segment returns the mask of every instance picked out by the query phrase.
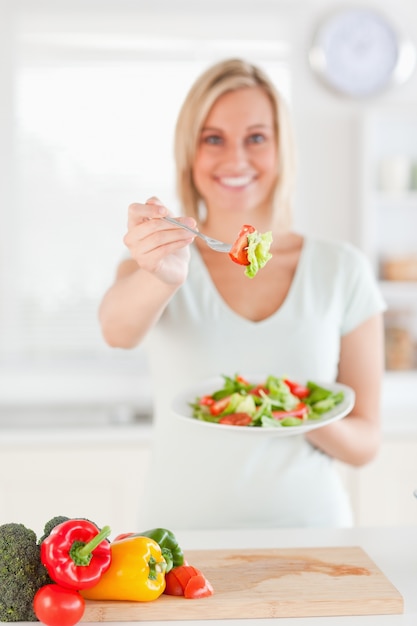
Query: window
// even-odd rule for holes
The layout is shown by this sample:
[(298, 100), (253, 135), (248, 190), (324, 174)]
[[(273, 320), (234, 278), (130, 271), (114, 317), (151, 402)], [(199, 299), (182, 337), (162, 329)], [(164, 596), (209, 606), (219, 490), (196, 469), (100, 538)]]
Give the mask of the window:
[(143, 39), (139, 36), (75, 32), (57, 35), (33, 28), (26, 31), (17, 24), (14, 75), (14, 213), (1, 212), (0, 229), (7, 231), (12, 239), (14, 280), (0, 285), (2, 297), (13, 303), (9, 329), (0, 339), (2, 354), (26, 357), (103, 356), (109, 351), (101, 337), (97, 320), (97, 310), (100, 299), (113, 277), (116, 265), (125, 252), (122, 244), (128, 203), (156, 194), (171, 207), (176, 207), (174, 184), (173, 135), (176, 116), (186, 91), (203, 68), (220, 58), (241, 55), (252, 59), (264, 67), (288, 99), (290, 95), (289, 51), (284, 42), (219, 40), (213, 41)]

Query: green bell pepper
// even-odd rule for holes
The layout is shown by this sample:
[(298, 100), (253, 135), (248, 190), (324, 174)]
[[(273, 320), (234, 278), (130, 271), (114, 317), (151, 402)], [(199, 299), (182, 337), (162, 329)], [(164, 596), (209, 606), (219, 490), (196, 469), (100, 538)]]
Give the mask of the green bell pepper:
[(149, 530), (132, 533), (125, 533), (116, 537), (114, 541), (129, 537), (141, 536), (151, 538), (160, 546), (162, 554), (166, 562), (166, 568), (165, 573), (169, 572), (174, 567), (183, 565), (184, 561), (184, 557), (183, 552), (176, 539), (174, 534), (171, 531), (164, 528), (155, 528)]

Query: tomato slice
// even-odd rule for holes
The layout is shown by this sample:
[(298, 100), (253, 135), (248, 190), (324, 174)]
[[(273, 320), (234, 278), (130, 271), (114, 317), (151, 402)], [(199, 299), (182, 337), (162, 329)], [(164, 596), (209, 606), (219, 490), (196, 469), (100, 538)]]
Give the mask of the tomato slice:
[(252, 395), (260, 397), (263, 394), (267, 395), (269, 394), (269, 390), (268, 389), (265, 385), (259, 384), (258, 384), (249, 391), (248, 393)]
[(180, 596), (184, 596), (184, 590), (180, 582), (172, 570), (165, 574), (165, 582), (166, 584), (164, 592), (167, 595)]
[(165, 576), (166, 587), (164, 593), (168, 595), (184, 595), (185, 589), (191, 578), (201, 574), (199, 570), (192, 566), (187, 564), (188, 565), (182, 565), (175, 567), (168, 572)]
[(249, 232), (250, 233), (255, 232), (256, 229), (250, 225), (243, 225), (229, 253), (230, 258), (236, 263), (243, 265), (249, 265), (248, 256), (247, 257), (248, 240), (247, 236)]
[(209, 406), (213, 405), (215, 401), (211, 395), (203, 395), (199, 400), (199, 404), (203, 406)]
[(287, 417), (296, 417), (302, 419), (306, 419), (308, 414), (308, 406), (304, 403), (298, 403), (292, 410), (284, 411), (285, 410), (277, 411), (271, 411), (274, 418), (279, 420), (283, 419)]
[(232, 413), (221, 417), (218, 423), (225, 425), (244, 426), (249, 426), (252, 422), (252, 417), (248, 413), (242, 412)]
[(226, 409), (228, 405), (230, 400), (230, 395), (215, 401), (210, 405), (209, 404), (210, 413), (213, 415), (219, 415)]
[(192, 577), (187, 584), (184, 591), (184, 597), (190, 599), (197, 599), (211, 596), (214, 592), (213, 588), (211, 584), (202, 573)]
[(308, 396), (309, 396), (310, 392), (309, 388), (298, 383), (290, 380), (288, 379), (284, 379), (284, 381), (290, 389), (291, 393), (299, 398), (304, 398)]

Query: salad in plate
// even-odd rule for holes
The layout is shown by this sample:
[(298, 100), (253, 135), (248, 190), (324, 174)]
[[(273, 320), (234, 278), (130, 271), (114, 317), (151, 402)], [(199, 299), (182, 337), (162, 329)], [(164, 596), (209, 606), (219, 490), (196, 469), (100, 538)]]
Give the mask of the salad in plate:
[(270, 375), (261, 383), (253, 383), (237, 373), (234, 377), (223, 375), (224, 382), (223, 386), (212, 393), (198, 397), (191, 403), (192, 415), (196, 419), (219, 424), (250, 427), (256, 427), (279, 428), (305, 425), (308, 421), (318, 420), (344, 400), (344, 392), (327, 389), (321, 385), (312, 381), (302, 384), (284, 377), (278, 377)]

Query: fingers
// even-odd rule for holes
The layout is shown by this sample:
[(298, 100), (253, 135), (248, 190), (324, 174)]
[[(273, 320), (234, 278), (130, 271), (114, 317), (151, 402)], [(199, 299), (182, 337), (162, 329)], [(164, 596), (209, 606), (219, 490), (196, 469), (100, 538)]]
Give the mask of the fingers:
[[(139, 264), (143, 264), (145, 257), (147, 263), (155, 256), (167, 257), (178, 252), (182, 248), (190, 244), (196, 236), (185, 230), (160, 218), (169, 214), (168, 210), (157, 197), (151, 197), (144, 203), (132, 203), (128, 209), (128, 228), (124, 238), (124, 243), (130, 251), (132, 256)], [(177, 220), (195, 229), (196, 221), (191, 217), (178, 217)]]
[(168, 210), (156, 197), (152, 197), (145, 203), (132, 203), (128, 208), (128, 227), (129, 229), (142, 222), (143, 221), (164, 216), (168, 214)]

